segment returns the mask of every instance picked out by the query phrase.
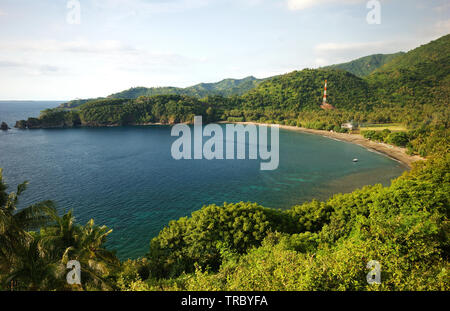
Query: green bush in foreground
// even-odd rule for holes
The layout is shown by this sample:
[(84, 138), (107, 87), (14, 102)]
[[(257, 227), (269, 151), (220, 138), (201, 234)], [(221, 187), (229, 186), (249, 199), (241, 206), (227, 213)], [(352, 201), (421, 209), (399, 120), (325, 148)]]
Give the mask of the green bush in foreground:
[[(336, 195), (325, 203), (315, 201), (294, 207), (286, 212), (277, 212), (293, 223), (277, 228), (271, 217), (264, 218), (264, 208), (251, 204), (225, 205), (222, 212), (218, 206), (207, 207), (187, 218), (174, 222), (152, 241), (151, 255), (157, 241), (159, 262), (171, 263), (171, 269), (183, 274), (177, 278), (166, 278), (158, 280), (154, 277), (147, 281), (146, 290), (176, 290), (180, 289), (195, 290), (450, 290), (449, 267), (449, 223), (448, 218), (450, 202), (450, 155), (417, 164), (414, 170), (395, 180), (390, 187), (375, 186), (365, 187), (352, 193)], [(236, 230), (217, 230), (215, 225), (226, 219), (228, 224), (233, 222), (220, 216), (232, 210), (237, 212), (229, 217), (238, 217), (240, 223), (253, 223), (249, 228), (256, 234), (255, 238), (244, 243), (238, 239), (242, 226), (235, 226)], [(371, 259), (381, 262), (382, 285), (369, 285), (365, 277), (369, 271), (366, 266)], [(210, 266), (204, 259), (207, 254), (215, 254), (214, 259), (219, 268)], [(189, 264), (175, 260), (187, 255), (190, 260)], [(182, 246), (174, 247), (173, 241), (179, 241)], [(262, 223), (264, 231), (256, 230)]]
[(213, 205), (207, 206), (198, 211), (194, 212), (190, 218), (184, 217), (176, 221), (171, 221), (168, 227), (164, 228), (157, 237), (151, 241), (149, 258), (152, 275), (160, 277), (176, 276), (183, 272), (194, 272), (194, 264), (199, 264), (205, 267), (209, 267), (214, 270), (220, 266), (221, 260), (220, 248), (217, 243), (222, 243), (232, 251), (242, 255), (251, 248), (260, 244), (270, 231), (280, 231), (285, 232), (292, 231), (296, 225), (290, 220), (290, 216), (283, 212), (262, 207), (254, 203), (241, 203), (235, 204), (225, 204), (221, 206)]

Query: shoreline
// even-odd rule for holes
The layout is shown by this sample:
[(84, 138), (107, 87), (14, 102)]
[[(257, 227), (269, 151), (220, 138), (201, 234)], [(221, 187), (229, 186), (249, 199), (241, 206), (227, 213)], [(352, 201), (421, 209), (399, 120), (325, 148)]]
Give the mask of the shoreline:
[[(416, 155), (408, 155), (406, 152), (406, 148), (395, 146), (384, 143), (372, 141), (363, 137), (361, 134), (340, 133), (323, 130), (318, 130), (294, 126), (277, 124), (280, 129), (318, 135), (328, 138), (358, 145), (363, 147), (372, 152), (376, 152), (381, 154), (401, 163), (409, 168), (412, 168), (412, 163), (419, 161), (426, 159)], [(150, 126), (170, 126), (174, 124), (160, 123), (153, 123), (150, 122), (146, 123), (135, 123), (127, 125), (132, 127), (141, 126), (145, 127)], [(240, 124), (244, 125), (248, 124), (269, 126), (276, 124), (272, 124), (253, 122), (242, 122), (220, 121), (217, 124)], [(123, 126), (118, 124), (112, 124), (100, 126), (91, 124), (92, 125), (83, 125), (78, 127), (83, 128), (91, 128), (106, 127), (104, 128), (118, 127)], [(51, 129), (48, 127), (36, 127), (28, 129)], [(57, 129), (59, 128), (63, 129), (68, 127), (54, 126), (53, 129)], [(16, 124), (15, 128), (22, 129)]]
[[(360, 134), (339, 133), (326, 131), (327, 130), (318, 130), (286, 125), (279, 125), (279, 129), (283, 129), (293, 131), (318, 135), (328, 138), (359, 145), (371, 151), (379, 153), (403, 164), (412, 169), (412, 163), (426, 159), (416, 155), (408, 155), (405, 148), (389, 145), (385, 143), (376, 142), (365, 138)], [(269, 126), (274, 124), (268, 124), (253, 122), (222, 122), (225, 123), (240, 124), (267, 125)]]

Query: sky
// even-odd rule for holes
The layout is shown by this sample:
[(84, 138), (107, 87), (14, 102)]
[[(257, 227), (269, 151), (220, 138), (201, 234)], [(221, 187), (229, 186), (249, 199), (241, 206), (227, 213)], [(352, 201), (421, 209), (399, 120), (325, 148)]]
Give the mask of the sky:
[[(303, 69), (344, 62), (372, 54), (407, 51), (450, 33), (450, 1), (444, 0), (219, 0), (0, 0), (0, 100), (66, 100), (106, 96), (135, 86), (171, 86), (184, 87), (203, 82), (216, 82), (226, 78), (243, 78), (251, 75), (261, 78)], [(373, 13), (373, 1), (380, 4), (379, 24), (369, 23), (367, 17)]]

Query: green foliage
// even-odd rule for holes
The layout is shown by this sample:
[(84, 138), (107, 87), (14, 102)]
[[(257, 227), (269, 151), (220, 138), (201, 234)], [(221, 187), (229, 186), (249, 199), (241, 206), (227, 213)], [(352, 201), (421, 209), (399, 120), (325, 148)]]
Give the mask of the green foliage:
[(324, 69), (339, 69), (347, 71), (359, 77), (366, 77), (374, 71), (386, 64), (390, 62), (397, 57), (406, 54), (402, 52), (392, 54), (377, 54), (364, 57), (354, 60), (350, 62), (324, 67)]
[[(15, 290), (111, 289), (115, 286), (106, 279), (118, 266), (118, 260), (113, 253), (102, 248), (107, 236), (111, 231), (104, 226), (95, 226), (93, 220), (89, 221), (85, 226), (76, 225), (71, 212), (61, 217), (57, 215), (54, 205), (51, 201), (40, 202), (19, 211), (16, 208), (20, 195), (25, 191), (27, 183), (19, 185), (16, 193), (6, 194), (6, 186), (3, 182), (0, 169), (0, 289), (5, 287), (12, 281), (16, 282)], [(66, 265), (69, 260), (77, 260), (81, 263), (83, 283), (82, 287), (68, 285), (66, 281)], [(40, 228), (40, 231), (29, 231)]]
[(401, 56), (394, 59), (368, 76), (367, 80), (373, 90), (373, 96), (380, 99), (394, 103), (404, 105), (430, 104), (437, 105), (448, 105), (449, 102), (450, 80), (449, 74), (450, 70), (450, 34), (439, 39), (415, 49)]
[[(450, 156), (434, 158), (420, 163), (410, 172), (394, 181), (390, 187), (384, 188), (380, 185), (372, 187), (366, 187), (353, 193), (336, 196), (326, 202), (313, 202), (292, 208), (290, 212), (295, 215), (303, 230), (311, 230), (299, 234), (269, 233), (262, 242), (261, 246), (253, 248), (241, 256), (227, 256), (217, 272), (205, 270), (198, 266), (196, 272), (180, 279), (182, 289), (193, 290), (393, 290), (450, 290), (449, 266), (449, 239), (450, 235), (448, 218), (450, 202)], [(367, 271), (366, 265), (371, 259), (381, 262), (381, 285), (369, 285), (366, 280)]]
[(397, 145), (395, 146), (405, 147), (409, 142), (409, 136), (407, 133), (403, 132), (395, 132), (397, 133), (392, 133), (387, 136), (385, 140), (388, 144)]
[(365, 138), (372, 140), (381, 142), (385, 142), (389, 144), (401, 147), (406, 147), (409, 143), (411, 134), (409, 134), (405, 132), (392, 132), (388, 129), (385, 129), (381, 131), (369, 130), (360, 132)]
[(367, 83), (363, 80), (345, 71), (319, 69), (317, 70), (306, 69), (301, 71), (295, 71), (291, 73), (279, 76), (262, 83), (256, 88), (242, 96), (244, 110), (254, 110), (262, 108), (267, 109), (297, 112), (301, 110), (319, 110), (322, 102), (324, 82), (328, 78), (329, 99), (329, 103), (337, 108), (344, 109), (352, 109), (360, 106), (368, 100), (368, 90)]
[[(350, 121), (357, 123), (377, 123), (400, 122), (408, 128), (408, 132), (361, 131), (366, 138), (407, 148), (409, 153), (428, 157), (428, 161), (417, 163), (412, 171), (393, 181), (390, 187), (368, 186), (348, 194), (338, 194), (325, 202), (313, 201), (282, 211), (268, 209), (253, 203), (209, 205), (187, 217), (169, 223), (150, 243), (148, 258), (119, 264), (113, 254), (102, 247), (110, 230), (97, 226), (91, 221), (84, 226), (76, 225), (71, 212), (61, 217), (57, 216), (50, 202), (42, 202), (19, 212), (14, 211), (19, 196), (25, 189), (26, 184), (20, 185), (16, 194), (8, 194), (0, 175), (0, 282), (12, 279), (28, 285), (23, 289), (69, 289), (61, 283), (61, 268), (69, 257), (79, 259), (84, 267), (83, 276), (89, 281), (82, 289), (165, 290), (450, 290), (449, 278), (450, 228), (448, 219), (450, 203), (449, 108), (449, 35), (402, 55), (374, 56), (335, 66), (344, 68), (362, 76), (380, 67), (363, 79), (343, 70), (330, 68), (297, 71), (262, 82), (253, 78), (241, 80), (225, 80), (217, 84), (203, 84), (187, 89), (165, 88), (155, 89), (135, 88), (105, 99), (81, 101), (68, 105), (77, 109), (55, 109), (43, 111), (40, 117), (17, 122), (16, 126), (22, 128), (130, 125), (138, 124), (192, 122), (194, 115), (202, 115), (205, 122), (227, 120), (232, 122), (249, 121), (282, 124), (342, 132), (341, 124)], [(374, 259), (382, 264), (382, 284), (373, 286), (366, 283), (367, 262)], [(339, 109), (323, 111), (320, 106), (325, 78), (329, 83), (329, 103)], [(28, 232), (37, 227), (42, 229), (38, 232)]]
[(224, 96), (228, 96), (241, 95), (254, 88), (266, 79), (257, 79), (251, 76), (243, 79), (225, 79), (216, 83), (201, 83), (187, 88), (165, 87), (156, 87), (152, 88), (138, 87), (133, 88), (108, 96), (111, 98), (134, 99), (143, 96), (149, 97), (159, 95), (182, 95), (199, 98), (204, 98), (204, 97), (217, 95)]
[(145, 281), (148, 279), (149, 275), (148, 267), (148, 263), (146, 259), (140, 259), (138, 260), (128, 260), (122, 263), (120, 271), (117, 276), (117, 284), (118, 290), (123, 291), (147, 291), (151, 289), (149, 285), (143, 281)]
[(26, 190), (27, 182), (19, 185), (15, 193), (6, 193), (7, 188), (2, 178), (2, 171), (0, 168), (0, 282), (4, 282), (6, 277), (11, 272), (13, 267), (19, 266), (23, 258), (21, 255), (25, 253), (32, 247), (33, 237), (28, 231), (36, 228), (49, 222), (50, 220), (49, 213), (53, 211), (54, 206), (51, 201), (40, 202), (25, 208), (17, 212), (17, 205), (21, 194)]
[(419, 128), (414, 130), (409, 133), (410, 138), (410, 142), (408, 145), (408, 149), (410, 153), (414, 153), (423, 156), (427, 156), (433, 154), (438, 154), (444, 156), (450, 153), (450, 129), (442, 127), (423, 126)]
[(239, 254), (245, 253), (249, 248), (259, 245), (269, 231), (291, 231), (294, 227), (289, 216), (280, 211), (264, 208), (256, 204), (242, 202), (237, 204), (226, 204), (222, 206), (212, 205), (207, 206), (198, 211), (194, 212), (190, 218), (185, 217), (169, 223), (169, 226), (163, 229), (158, 236), (151, 241), (149, 257), (151, 264), (152, 275), (160, 277), (175, 276), (183, 272), (192, 272), (196, 263), (203, 267), (208, 267), (214, 270), (220, 266), (221, 260), (220, 249), (216, 243), (220, 241), (227, 244), (230, 250)]

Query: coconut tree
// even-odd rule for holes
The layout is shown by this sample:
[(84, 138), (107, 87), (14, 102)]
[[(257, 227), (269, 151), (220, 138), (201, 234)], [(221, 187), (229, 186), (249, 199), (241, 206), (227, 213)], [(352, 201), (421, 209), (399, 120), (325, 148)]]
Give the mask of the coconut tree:
[[(41, 290), (68, 289), (64, 275), (67, 271), (65, 266), (69, 260), (77, 260), (81, 263), (82, 277), (85, 281), (84, 288), (88, 282), (93, 288), (113, 289), (107, 278), (120, 264), (114, 253), (103, 248), (107, 236), (113, 231), (104, 226), (97, 226), (92, 219), (84, 227), (76, 223), (72, 210), (62, 216), (58, 215), (52, 201), (40, 202), (18, 211), (17, 206), (20, 195), (26, 190), (27, 182), (18, 186), (16, 193), (6, 193), (7, 187), (3, 181), (0, 169), (0, 281), (18, 281), (21, 289)], [(40, 228), (39, 232), (31, 231)]]
[(11, 269), (6, 280), (7, 284), (12, 280), (17, 280), (19, 283), (18, 289), (23, 290), (48, 290), (61, 289), (67, 286), (65, 279), (66, 268), (61, 262), (51, 260), (47, 255), (45, 249), (43, 249), (39, 238), (35, 238), (29, 243), (18, 250), (20, 258)]
[(72, 211), (60, 217), (55, 213), (52, 215), (53, 219), (53, 224), (40, 230), (41, 244), (51, 256), (54, 261), (58, 261), (64, 265), (73, 260), (80, 261), (83, 283), (84, 288), (87, 282), (96, 288), (113, 289), (107, 278), (111, 272), (118, 268), (120, 264), (114, 253), (105, 249), (103, 245), (106, 241), (106, 237), (113, 231), (104, 226), (96, 226), (92, 219), (84, 226), (76, 224)]
[(17, 206), (20, 195), (26, 190), (28, 182), (24, 182), (17, 187), (17, 191), (9, 194), (6, 191), (7, 187), (3, 180), (1, 168), (0, 170), (0, 274), (7, 274), (11, 271), (12, 267), (18, 264), (23, 259), (23, 255), (34, 239), (33, 235), (29, 231), (37, 228), (48, 223), (51, 219), (51, 215), (55, 213), (54, 203), (51, 201), (43, 201), (17, 211)]

